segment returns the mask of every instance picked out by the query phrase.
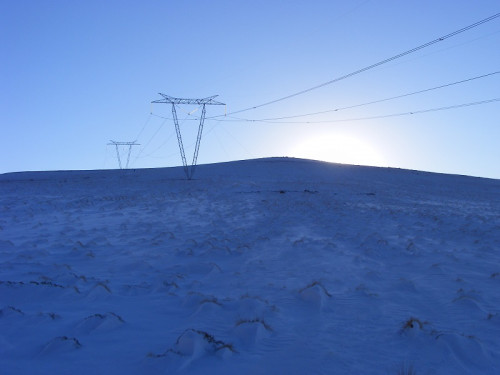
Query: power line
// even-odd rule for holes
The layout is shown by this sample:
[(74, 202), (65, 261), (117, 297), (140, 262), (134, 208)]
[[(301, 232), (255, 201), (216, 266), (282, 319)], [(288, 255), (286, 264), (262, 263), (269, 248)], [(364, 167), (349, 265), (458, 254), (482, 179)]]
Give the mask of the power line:
[(264, 123), (287, 124), (306, 124), (323, 123), (346, 122), (368, 120), (378, 119), (411, 115), (432, 112), (441, 111), (459, 108), (472, 106), (486, 104), (500, 101), (500, 98), (490, 99), (481, 101), (465, 103), (454, 105), (427, 109), (404, 112), (399, 113), (366, 117), (343, 119), (329, 120), (307, 121), (284, 121), (262, 120), (256, 120), (246, 119), (229, 116), (233, 120), (216, 120), (214, 121), (227, 122), (260, 122)]
[[(460, 29), (453, 32), (411, 49), (376, 63), (350, 73), (301, 91), (276, 99), (254, 106), (228, 113), (228, 115), (240, 113), (262, 107), (295, 97), (320, 88), (351, 77), (372, 69), (379, 66), (400, 58), (440, 42), (476, 27), (500, 17), (500, 12), (489, 17)], [(222, 116), (213, 116), (217, 118)]]
[(146, 143), (141, 149), (134, 159), (133, 164), (137, 160), (146, 148), (157, 134), (161, 129), (164, 125), (166, 123), (167, 119), (165, 119), (160, 125), (158, 128)]
[[(173, 118), (172, 117), (168, 117), (159, 115), (152, 113), (151, 114), (152, 116), (166, 120), (173, 120)], [(182, 121), (199, 121), (199, 118), (195, 117), (193, 118), (186, 118)]]
[(304, 117), (328, 113), (337, 112), (348, 109), (356, 108), (369, 105), (388, 101), (401, 98), (423, 93), (456, 85), (487, 77), (495, 75), (500, 73), (500, 71), (496, 71), (491, 73), (490, 73), (465, 79), (458, 81), (437, 86), (421, 90), (403, 94), (387, 98), (366, 102), (359, 104), (342, 107), (338, 108), (303, 114), (261, 119), (250, 119), (253, 121), (270, 121)]
[(135, 140), (138, 140), (139, 138), (142, 134), (145, 129), (151, 118), (152, 113), (150, 113), (142, 128), (136, 137)]
[[(149, 119), (152, 116), (157, 117), (163, 119), (163, 120), (160, 125), (150, 138), (148, 141), (139, 152), (133, 162), (134, 163), (139, 158), (140, 158), (143, 152), (156, 136), (163, 127), (167, 121), (168, 120), (172, 120), (174, 119), (154, 114), (151, 111)], [(170, 136), (163, 144), (152, 152), (151, 151), (148, 155), (142, 156), (144, 157), (148, 157), (150, 156), (165, 144), (170, 138)], [(189, 115), (189, 113), (187, 117), (182, 120), (180, 124), (182, 125), (185, 121), (193, 120), (195, 119), (188, 119)]]
[[(493, 72), (461, 80), (441, 85), (412, 92), (399, 95), (382, 99), (375, 100), (358, 104), (326, 110), (295, 115), (258, 119), (252, 119), (236, 117), (228, 115), (225, 118), (217, 119), (218, 116), (207, 117), (207, 120), (216, 120), (220, 122), (234, 122), (238, 121), (253, 122), (268, 122), (287, 119), (304, 117), (340, 111), (369, 105), (388, 101), (401, 98), (423, 93), (448, 87), (492, 76), (500, 73), (500, 71)], [(167, 120), (173, 120), (171, 118), (151, 113), (152, 116)], [(186, 121), (192, 120), (194, 121), (200, 119), (195, 117), (183, 120)], [(227, 118), (233, 119), (228, 121)]]
[[(500, 33), (500, 30), (496, 30), (496, 31), (481, 35), (477, 37), (450, 45), (436, 50), (430, 51), (414, 57), (412, 59), (408, 59), (404, 61), (401, 61), (398, 63), (391, 66), (396, 66), (402, 64), (412, 61), (418, 60), (424, 58), (460, 47), (464, 46), (468, 44), (473, 43), (479, 40), (490, 37), (491, 36)], [(390, 68), (389, 66), (384, 69)]]
[[(164, 142), (160, 144), (157, 148), (146, 155), (144, 155), (140, 158), (151, 157), (166, 144), (172, 139), (175, 134), (175, 131), (172, 131), (168, 137), (166, 138)], [(176, 154), (175, 152), (174, 154)]]

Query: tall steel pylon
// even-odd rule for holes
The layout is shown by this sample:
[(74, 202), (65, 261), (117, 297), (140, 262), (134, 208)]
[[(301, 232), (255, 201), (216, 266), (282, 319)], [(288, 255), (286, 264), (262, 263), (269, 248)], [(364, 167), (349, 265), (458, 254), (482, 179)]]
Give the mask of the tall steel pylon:
[(109, 145), (114, 145), (116, 149), (117, 157), (120, 169), (123, 169), (119, 150), (119, 146), (129, 146), (128, 148), (128, 152), (126, 164), (125, 169), (128, 169), (130, 157), (132, 146), (139, 145), (141, 145), (134, 141), (132, 142), (119, 142), (111, 140), (108, 144)]
[[(225, 104), (214, 100), (218, 95), (213, 96), (201, 99), (190, 99), (176, 98), (160, 93), (163, 99), (152, 101), (152, 103), (159, 103), (172, 104), (172, 112), (179, 148), (184, 169), (184, 171), (188, 180), (192, 179), (197, 162), (205, 117), (206, 111), (206, 105), (225, 105)], [(187, 162), (182, 137), (179, 125), (175, 106), (180, 104), (197, 105), (202, 107), (202, 109), (195, 148), (191, 165), (188, 165)]]

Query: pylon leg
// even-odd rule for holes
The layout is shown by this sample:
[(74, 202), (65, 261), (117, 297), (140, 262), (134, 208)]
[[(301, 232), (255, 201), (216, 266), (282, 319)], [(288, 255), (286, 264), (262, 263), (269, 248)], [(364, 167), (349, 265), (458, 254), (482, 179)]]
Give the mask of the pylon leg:
[(205, 105), (203, 105), (198, 132), (197, 137), (193, 159), (190, 172), (190, 176), (189, 179), (191, 179), (194, 173), (194, 170), (197, 164), (197, 160), (199, 151), (200, 144), (203, 130), (205, 116), (206, 110)]
[(122, 167), (120, 155), (118, 147), (118, 145), (115, 145), (117, 156), (119, 164), (119, 168), (122, 169)]
[(181, 134), (176, 111), (174, 102), (173, 104), (172, 102), (172, 113), (174, 121), (176, 132), (179, 148), (185, 173), (187, 178), (190, 179), (189, 171), (188, 168), (186, 160), (184, 148)]
[(129, 147), (127, 159), (126, 166), (125, 168), (128, 169), (130, 157), (131, 153), (132, 145), (129, 145)]

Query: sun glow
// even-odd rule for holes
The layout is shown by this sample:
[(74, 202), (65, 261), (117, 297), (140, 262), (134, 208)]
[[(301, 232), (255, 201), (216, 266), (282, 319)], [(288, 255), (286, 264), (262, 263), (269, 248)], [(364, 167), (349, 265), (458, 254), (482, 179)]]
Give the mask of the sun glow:
[(331, 133), (312, 137), (306, 139), (297, 144), (292, 150), (291, 156), (345, 164), (378, 166), (387, 166), (387, 163), (383, 156), (370, 144), (360, 139), (350, 135), (340, 134), (335, 134)]

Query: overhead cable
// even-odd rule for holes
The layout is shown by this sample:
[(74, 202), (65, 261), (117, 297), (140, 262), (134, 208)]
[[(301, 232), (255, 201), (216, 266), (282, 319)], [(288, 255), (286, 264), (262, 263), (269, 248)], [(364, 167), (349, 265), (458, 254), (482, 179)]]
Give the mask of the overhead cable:
[(325, 123), (346, 122), (379, 119), (393, 117), (404, 116), (424, 113), (448, 110), (453, 109), (472, 106), (486, 104), (500, 101), (500, 98), (495, 98), (486, 100), (466, 103), (448, 106), (419, 110), (398, 113), (365, 117), (341, 119), (310, 121), (284, 121), (262, 120), (257, 120), (247, 119), (230, 116), (228, 116), (231, 120), (213, 120), (223, 122), (251, 122), (258, 123), (256, 122), (282, 124), (306, 124)]
[(254, 121), (268, 121), (288, 119), (295, 118), (304, 117), (328, 113), (340, 111), (364, 106), (388, 101), (401, 98), (423, 93), (464, 83), (483, 78), (495, 75), (500, 73), (500, 71), (497, 71), (490, 73), (454, 82), (421, 90), (399, 95), (387, 98), (366, 102), (359, 104), (336, 108), (322, 111), (314, 112), (303, 114), (261, 119), (254, 119)]
[(135, 140), (136, 142), (142, 134), (144, 130), (149, 122), (151, 118), (152, 113), (150, 113), (147, 118), (147, 119), (143, 125), (142, 129), (140, 131), (136, 137)]
[(161, 123), (157, 129), (150, 138), (140, 150), (133, 161), (134, 164), (137, 159), (138, 159), (146, 148), (151, 142), (158, 133), (162, 128), (166, 122), (167, 120), (168, 119), (164, 119)]
[(426, 43), (376, 63), (350, 73), (331, 80), (309, 88), (300, 91), (280, 98), (276, 99), (254, 106), (228, 113), (228, 115), (240, 113), (262, 107), (292, 98), (323, 87), (348, 78), (400, 58), (440, 42), (488, 22), (500, 17), (500, 12), (491, 16), (460, 29), (445, 35)]

